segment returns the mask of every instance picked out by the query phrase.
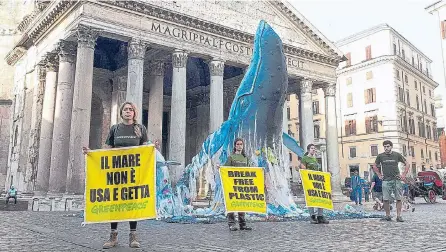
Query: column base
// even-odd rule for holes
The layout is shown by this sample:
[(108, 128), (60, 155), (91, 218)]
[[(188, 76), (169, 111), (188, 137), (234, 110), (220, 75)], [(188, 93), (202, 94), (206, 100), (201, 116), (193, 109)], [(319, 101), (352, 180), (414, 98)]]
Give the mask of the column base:
[(84, 196), (80, 195), (57, 193), (49, 193), (44, 196), (34, 196), (30, 205), (30, 210), (35, 211), (80, 211), (84, 210), (85, 205)]
[(33, 197), (44, 197), (46, 196), (48, 192), (44, 191), (34, 191), (33, 193)]

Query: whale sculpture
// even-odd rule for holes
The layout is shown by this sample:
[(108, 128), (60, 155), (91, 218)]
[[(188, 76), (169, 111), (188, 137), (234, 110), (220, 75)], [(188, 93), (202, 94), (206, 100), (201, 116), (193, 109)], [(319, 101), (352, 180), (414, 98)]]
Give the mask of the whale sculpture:
[(159, 212), (163, 216), (171, 216), (188, 215), (192, 214), (191, 201), (196, 198), (196, 183), (200, 170), (207, 167), (206, 179), (210, 181), (215, 195), (211, 207), (205, 211), (205, 214), (219, 214), (224, 212), (221, 188), (218, 171), (216, 170), (216, 164), (223, 164), (230, 153), (234, 139), (239, 136), (245, 140), (245, 148), (253, 165), (266, 168), (265, 178), (268, 195), (268, 208), (269, 214), (286, 214), (297, 210), (288, 186), (287, 175), (288, 166), (282, 152), (284, 143), (293, 152), (302, 157), (304, 151), (292, 137), (282, 132), (283, 109), (288, 85), (288, 77), (282, 41), (272, 28), (265, 21), (261, 21), (255, 35), (253, 54), (250, 65), (239, 87), (231, 107), (228, 119), (216, 131), (209, 135), (202, 145), (200, 152), (193, 158), (191, 163), (187, 165), (183, 174), (172, 192), (163, 159), (157, 173), (159, 182), (158, 199)]

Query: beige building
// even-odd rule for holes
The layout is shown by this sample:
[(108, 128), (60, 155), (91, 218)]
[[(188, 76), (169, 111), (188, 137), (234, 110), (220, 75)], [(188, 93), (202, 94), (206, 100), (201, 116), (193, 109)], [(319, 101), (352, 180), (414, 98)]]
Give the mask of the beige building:
[(383, 151), (382, 142), (390, 139), (394, 145), (394, 150), (403, 154), (411, 165), (410, 172), (414, 175), (421, 170), (440, 167), (440, 154), (436, 125), (434, 90), (438, 85), (432, 78), (430, 68), (431, 60), (399, 33), (387, 24), (382, 24), (350, 36), (335, 43), (348, 59), (340, 65), (338, 71), (337, 92), (338, 126), (341, 173), (343, 179), (350, 176), (351, 172), (359, 170), (361, 176), (368, 177), (371, 173), (371, 167), (377, 155)]

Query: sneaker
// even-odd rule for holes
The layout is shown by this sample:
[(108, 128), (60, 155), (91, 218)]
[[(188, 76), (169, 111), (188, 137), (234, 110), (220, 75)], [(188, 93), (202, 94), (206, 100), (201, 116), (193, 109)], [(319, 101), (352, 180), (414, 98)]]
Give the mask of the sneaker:
[(229, 230), (232, 231), (236, 231), (239, 229), (234, 225), (229, 225)]
[(249, 231), (253, 229), (245, 224), (242, 225), (240, 225), (240, 230), (245, 230)]
[(311, 215), (310, 222), (312, 224), (318, 224), (318, 221), (315, 215)]
[(392, 221), (392, 220), (391, 216), (386, 216), (382, 218), (381, 217), (381, 221)]
[(129, 235), (129, 247), (132, 248), (140, 248), (140, 244), (137, 240), (137, 236), (135, 231), (131, 231)]
[(323, 216), (318, 216), (317, 218), (318, 224), (329, 224), (329, 221)]
[(117, 231), (111, 231), (109, 240), (108, 241), (104, 243), (103, 248), (104, 249), (108, 249), (114, 247), (118, 244), (117, 235), (118, 235)]
[(404, 222), (403, 218), (400, 216), (396, 218), (396, 221), (399, 222)]

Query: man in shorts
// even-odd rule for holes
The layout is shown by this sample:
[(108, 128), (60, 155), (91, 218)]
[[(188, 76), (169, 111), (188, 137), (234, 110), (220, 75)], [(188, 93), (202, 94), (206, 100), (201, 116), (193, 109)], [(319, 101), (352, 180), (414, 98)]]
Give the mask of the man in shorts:
[[(394, 199), (398, 202), (396, 203), (397, 213), (397, 222), (404, 222), (401, 216), (402, 204), (402, 181), (404, 181), (407, 174), (409, 170), (409, 164), (401, 154), (397, 152), (392, 151), (393, 144), (390, 140), (383, 141), (384, 152), (379, 154), (376, 159), (374, 165), (373, 163), (373, 168), (378, 177), (383, 180), (382, 185), (383, 198), (386, 215), (382, 220), (388, 221), (392, 221), (390, 214), (390, 206), (389, 202), (392, 198), (391, 194), (394, 193)], [(400, 176), (400, 172), (398, 166), (399, 162), (405, 163), (405, 168), (404, 172)], [(376, 166), (381, 164), (382, 174)]]

